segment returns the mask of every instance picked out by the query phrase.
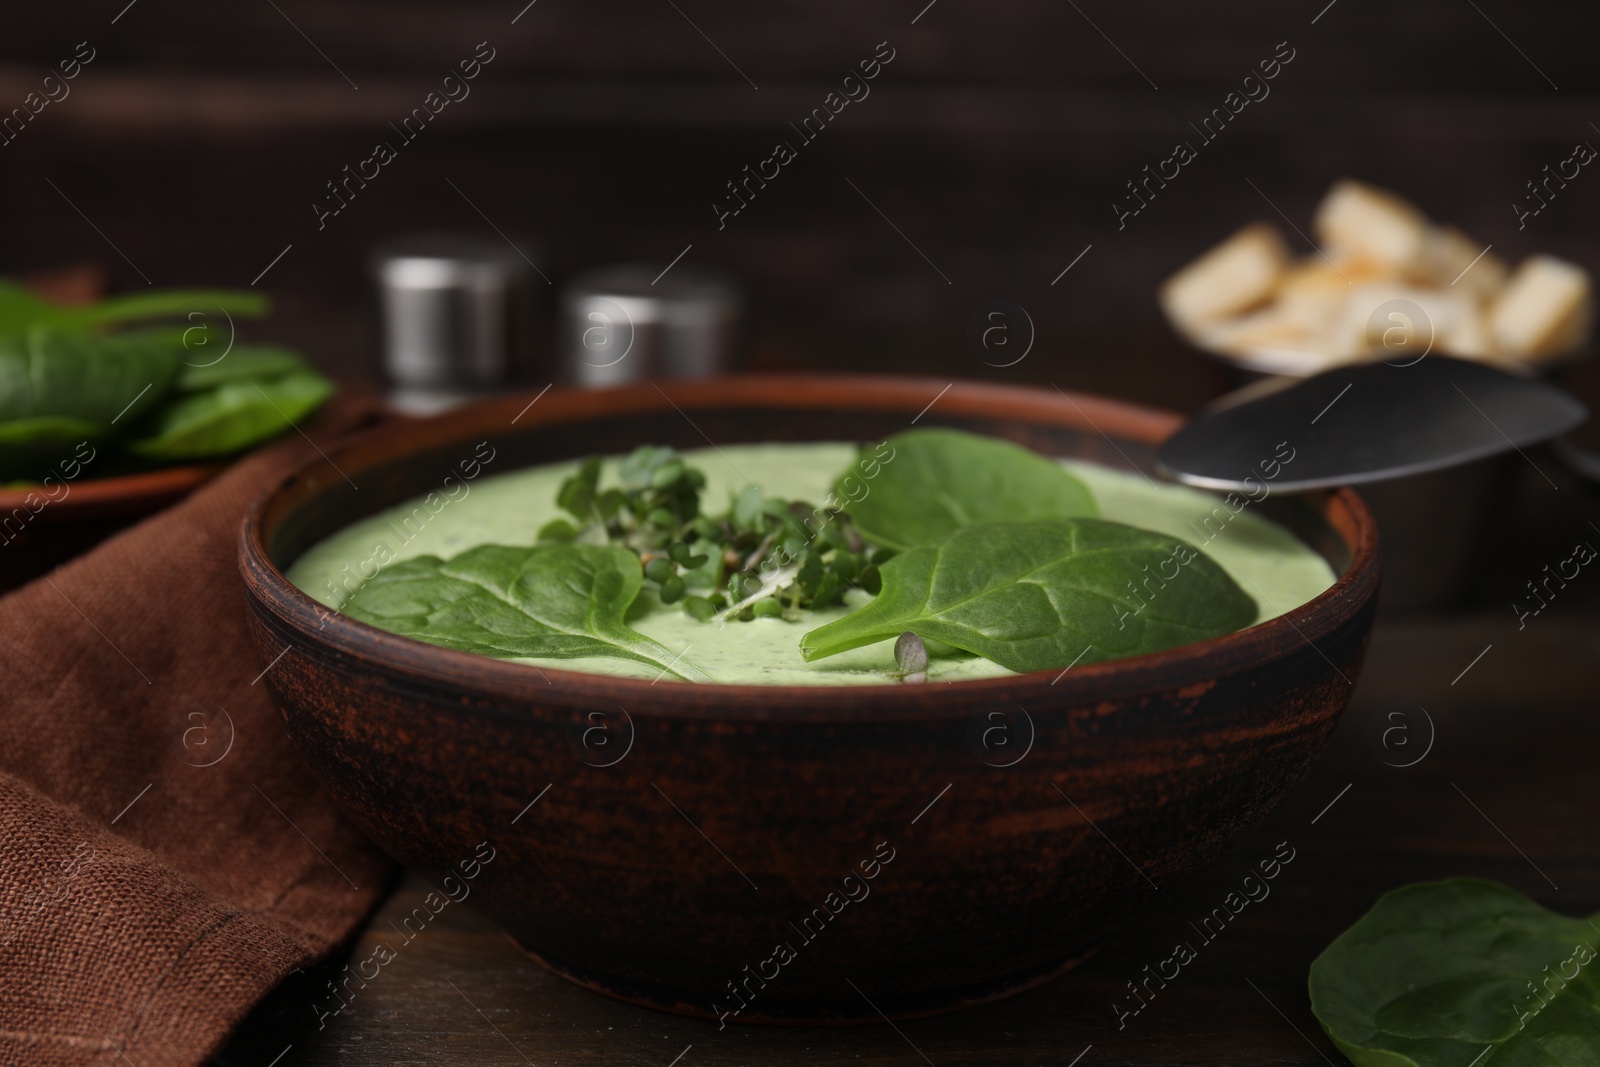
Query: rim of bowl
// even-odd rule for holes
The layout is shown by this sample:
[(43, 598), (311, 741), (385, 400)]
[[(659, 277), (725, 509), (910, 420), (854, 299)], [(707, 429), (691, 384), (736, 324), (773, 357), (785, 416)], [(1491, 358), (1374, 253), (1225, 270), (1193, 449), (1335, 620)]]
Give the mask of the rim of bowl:
[[(1089, 394), (1053, 393), (1034, 387), (895, 376), (750, 375), (666, 383), (672, 397), (654, 382), (601, 390), (554, 390), (549, 396), (522, 394), (466, 405), (430, 419), (382, 425), (350, 435), (288, 474), (254, 499), (240, 528), (240, 570), (249, 598), (286, 630), (315, 635), (314, 644), (372, 666), (420, 691), (444, 690), (501, 704), (621, 707), (641, 717), (808, 721), (895, 720), (969, 714), (974, 705), (1049, 696), (1052, 704), (1123, 698), (1178, 685), (1209, 687), (1218, 677), (1270, 661), (1303, 644), (1322, 654), (1315, 642), (1363, 610), (1376, 596), (1381, 555), (1376, 522), (1359, 496), (1347, 487), (1299, 495), (1327, 501), (1315, 509), (1346, 543), (1351, 559), (1332, 585), (1308, 602), (1246, 629), (1165, 650), (1069, 668), (921, 685), (853, 684), (776, 685), (699, 683), (660, 678), (655, 681), (529, 665), (456, 650), (393, 634), (329, 610), (290, 582), (269, 556), (266, 541), (267, 512), (289, 487), (344, 457), (393, 462), (408, 452), (381, 448), (391, 439), (429, 425), (458, 430), (461, 441), (482, 436), (484, 425), (518, 422), (537, 409), (524, 425), (547, 427), (640, 411), (709, 409), (729, 406), (785, 408), (828, 407), (912, 413), (940, 404), (943, 413), (1034, 420), (1096, 432), (1117, 448), (1102, 424), (1156, 444), (1185, 420), (1175, 413)], [(457, 701), (456, 709), (502, 714), (501, 709)], [(1330, 513), (1345, 512), (1350, 529), (1339, 530)]]

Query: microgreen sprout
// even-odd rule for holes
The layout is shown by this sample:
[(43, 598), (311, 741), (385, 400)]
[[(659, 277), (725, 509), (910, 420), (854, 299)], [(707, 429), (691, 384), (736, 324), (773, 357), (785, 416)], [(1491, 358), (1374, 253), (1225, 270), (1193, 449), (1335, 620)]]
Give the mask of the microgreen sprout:
[(764, 618), (798, 621), (803, 610), (838, 605), (852, 587), (874, 596), (882, 586), (877, 567), (894, 553), (866, 543), (845, 512), (769, 497), (753, 484), (734, 494), (725, 512), (707, 515), (701, 508), (706, 476), (670, 447), (647, 445), (637, 449), (617, 465), (616, 485), (602, 488), (604, 465), (599, 456), (588, 457), (560, 486), (556, 503), (571, 517), (551, 520), (538, 531), (538, 541), (623, 545), (639, 555), (646, 585), (663, 604), (682, 603), (684, 612), (702, 622)]

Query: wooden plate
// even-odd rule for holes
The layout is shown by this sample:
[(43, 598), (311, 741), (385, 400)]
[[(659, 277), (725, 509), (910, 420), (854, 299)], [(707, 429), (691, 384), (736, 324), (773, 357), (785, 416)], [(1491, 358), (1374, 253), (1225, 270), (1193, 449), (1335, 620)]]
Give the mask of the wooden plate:
[(86, 477), (63, 484), (68, 491), (58, 499), (49, 500), (40, 486), (0, 488), (0, 515), (10, 515), (19, 510), (30, 513), (34, 522), (56, 524), (89, 519), (140, 517), (154, 512), (181, 498), (209, 480), (225, 467), (225, 463), (187, 465), (98, 479)]

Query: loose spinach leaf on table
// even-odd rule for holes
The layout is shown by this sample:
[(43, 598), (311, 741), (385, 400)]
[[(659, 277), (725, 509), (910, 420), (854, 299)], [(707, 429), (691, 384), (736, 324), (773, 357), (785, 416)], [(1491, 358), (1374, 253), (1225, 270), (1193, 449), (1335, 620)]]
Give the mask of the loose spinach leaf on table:
[(933, 428), (907, 431), (887, 439), (894, 452), (888, 461), (874, 452), (876, 473), (869, 477), (855, 467), (840, 478), (835, 491), (868, 541), (899, 549), (932, 542), (974, 523), (1091, 517), (1098, 513), (1089, 488), (1059, 464), (1013, 443), (951, 429)]
[(1258, 612), (1255, 603), (1213, 560), (1176, 538), (1107, 521), (1074, 519), (1015, 523), (989, 523), (964, 527), (940, 542), (911, 549), (887, 561), (881, 568), (882, 592), (871, 604), (805, 635), (800, 648), (809, 662), (911, 631), (984, 657), (1017, 672), (1036, 671), (1151, 652), (1223, 634), (1251, 624)]
[(144, 435), (127, 442), (124, 447), (132, 454), (154, 459), (176, 460), (228, 455), (287, 431), (324, 402), (334, 389), (330, 381), (303, 367), (275, 377), (224, 381), (214, 387), (173, 397), (139, 427)]
[(715, 682), (711, 676), (626, 624), (623, 617), (643, 586), (638, 556), (616, 545), (543, 544), (532, 547), (480, 545), (447, 561), (425, 555), (389, 565), (361, 585), (343, 606), (344, 613), (385, 630), (447, 647), (497, 657), (614, 657), (650, 664), (690, 681)]
[(1593, 962), (1600, 944), (1600, 917), (1572, 919), (1553, 913), (1506, 886), (1480, 879), (1460, 878), (1403, 887), (1387, 894), (1313, 962), (1308, 980), (1312, 1009), (1331, 1038), (1357, 1067), (1556, 1067), (1600, 1063), (1600, 974)]

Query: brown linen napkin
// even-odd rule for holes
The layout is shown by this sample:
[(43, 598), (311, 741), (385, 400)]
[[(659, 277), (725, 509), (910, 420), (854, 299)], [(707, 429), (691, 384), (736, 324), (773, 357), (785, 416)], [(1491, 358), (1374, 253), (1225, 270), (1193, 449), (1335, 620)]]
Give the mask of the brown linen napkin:
[[(295, 434), (241, 461), (186, 499), (0, 601), (0, 997), (0, 1064), (156, 1066), (202, 1064), (246, 1012), (290, 971), (327, 952), (351, 932), (388, 886), (393, 865), (339, 816), (297, 756), (260, 677), (263, 665), (248, 634), (235, 548), (244, 510), (256, 494), (316, 452), (307, 437)], [(306, 432), (319, 442), (378, 415), (371, 400), (345, 400), (329, 407)]]

